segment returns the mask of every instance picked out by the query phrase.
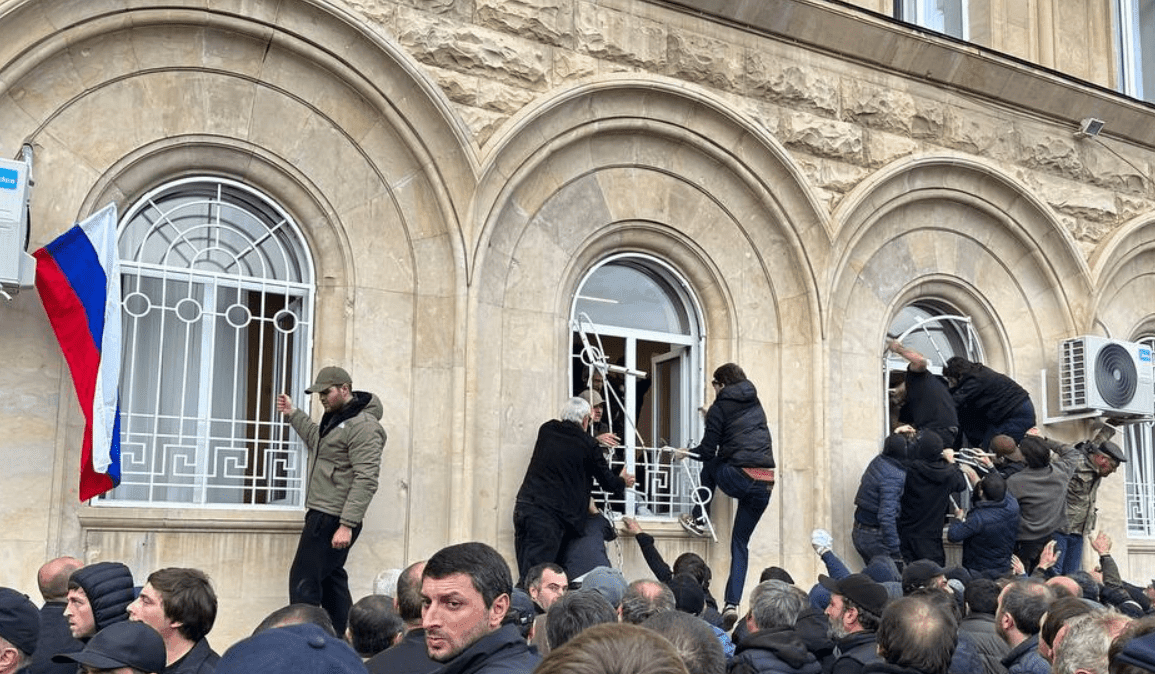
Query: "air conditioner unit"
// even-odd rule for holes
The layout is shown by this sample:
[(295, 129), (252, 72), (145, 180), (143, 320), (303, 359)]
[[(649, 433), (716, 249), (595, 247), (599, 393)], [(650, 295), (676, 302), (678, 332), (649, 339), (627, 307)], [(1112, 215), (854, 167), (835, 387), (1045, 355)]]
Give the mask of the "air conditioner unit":
[(1062, 341), (1059, 348), (1060, 370), (1059, 394), (1061, 411), (1068, 412), (1098, 410), (1109, 416), (1151, 416), (1155, 411), (1155, 383), (1153, 377), (1152, 349), (1141, 344), (1092, 336), (1083, 336)]
[(28, 164), (22, 161), (0, 159), (0, 290), (15, 294), (18, 290), (31, 288), (34, 282), (35, 260), (25, 251), (27, 234), (27, 214), (29, 179)]

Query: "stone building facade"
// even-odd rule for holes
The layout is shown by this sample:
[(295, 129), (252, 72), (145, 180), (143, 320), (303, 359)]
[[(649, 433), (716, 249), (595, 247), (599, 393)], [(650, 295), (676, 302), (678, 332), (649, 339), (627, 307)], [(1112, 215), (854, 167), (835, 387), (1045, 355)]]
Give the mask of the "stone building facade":
[[(119, 1), (7, 0), (0, 8), (0, 153), (15, 157), (25, 141), (35, 148), (31, 249), (109, 202), (140, 215), (144, 197), (196, 179), (259, 195), (294, 223), (307, 269), (296, 280), (306, 328), (304, 363), (347, 365), (358, 385), (382, 397), (388, 434), (380, 487), (349, 563), (355, 596), (371, 591), (374, 576), (467, 538), (492, 542), (512, 559), (512, 506), (537, 428), (575, 390), (573, 308), (581, 287), (607, 259), (659, 272), (685, 298), (689, 379), (671, 406), (708, 404), (709, 372), (720, 363), (738, 361), (758, 386), (774, 433), (780, 480), (752, 547), (751, 575), (774, 563), (806, 578), (818, 571), (808, 537), (815, 526), (833, 530), (837, 548), (851, 554), (848, 535), (858, 475), (880, 445), (886, 417), (884, 342), (904, 308), (925, 305), (966, 316), (986, 362), (1015, 377), (1050, 408), (1048, 432), (1073, 440), (1088, 422), (1062, 418), (1053, 404), (1057, 343), (1084, 333), (1135, 341), (1155, 334), (1151, 270), (1155, 263), (1155, 109), (1116, 92), (1109, 3), (1062, 0), (971, 2), (977, 16), (967, 43), (894, 21), (889, 2), (561, 0), (232, 0)], [(8, 470), (0, 478), (5, 546), (0, 584), (31, 590), (37, 565), (59, 554), (128, 562), (139, 580), (158, 567), (188, 564), (209, 571), (223, 600), (217, 643), (228, 644), (287, 599), (286, 579), (301, 521), (300, 505), (193, 503), (149, 497), (77, 503), (76, 473), (83, 422), (67, 371), (34, 290), (0, 307), (0, 334), (10, 361), (0, 373)], [(1122, 476), (1100, 490), (1101, 526), (1112, 534), (1125, 576), (1148, 579), (1155, 568), (1155, 541), (1129, 534)], [(725, 569), (727, 547), (685, 538), (674, 522), (657, 516), (648, 524), (669, 554), (695, 548)], [(142, 343), (125, 358), (141, 372), (161, 359)], [(613, 556), (636, 575), (645, 568), (627, 540)], [(1098, 139), (1074, 136), (1087, 115), (1108, 122)], [(648, 367), (653, 338), (628, 359)], [(688, 413), (686, 440), (700, 422)], [(729, 521), (724, 498), (714, 516)], [(304, 406), (303, 383), (291, 391)]]

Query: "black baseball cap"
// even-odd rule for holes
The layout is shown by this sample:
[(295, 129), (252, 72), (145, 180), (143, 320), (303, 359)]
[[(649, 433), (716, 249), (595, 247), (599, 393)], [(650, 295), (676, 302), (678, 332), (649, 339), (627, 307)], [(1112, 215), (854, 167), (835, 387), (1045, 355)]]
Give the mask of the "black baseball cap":
[(160, 673), (166, 668), (167, 658), (164, 641), (157, 631), (143, 622), (123, 621), (111, 625), (96, 633), (81, 651), (54, 655), (52, 661), (58, 663), (74, 662), (99, 669), (112, 669), (128, 667), (147, 672)]
[(855, 604), (865, 609), (875, 616), (880, 617), (889, 599), (889, 594), (886, 588), (863, 573), (855, 573), (837, 580), (825, 575), (819, 575), (819, 583), (832, 593), (848, 598)]
[(13, 645), (26, 655), (31, 655), (35, 651), (38, 642), (40, 627), (39, 611), (27, 596), (11, 588), (0, 587), (0, 636)]

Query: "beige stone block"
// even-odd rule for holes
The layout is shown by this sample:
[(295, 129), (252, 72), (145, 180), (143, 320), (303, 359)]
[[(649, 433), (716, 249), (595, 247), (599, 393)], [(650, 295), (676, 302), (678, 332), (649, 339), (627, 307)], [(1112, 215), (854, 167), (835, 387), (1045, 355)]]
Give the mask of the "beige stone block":
[(393, 200), (386, 194), (352, 206), (340, 213), (340, 218), (348, 237), (359, 286), (402, 293), (415, 291), (416, 283), (413, 253), (404, 225), (403, 215), (399, 213)]
[(505, 307), (550, 314), (556, 310), (556, 283), (560, 272), (568, 267), (570, 256), (569, 251), (562, 248), (544, 224), (535, 220), (523, 233), (517, 250), (510, 264), (506, 288)]
[(896, 90), (864, 81), (847, 78), (842, 81), (843, 118), (868, 126), (888, 130), (908, 135), (912, 133), (916, 107), (914, 97), (905, 91)]
[(793, 107), (818, 111), (830, 116), (838, 115), (841, 104), (841, 93), (837, 85), (838, 79), (832, 74), (783, 59), (770, 52), (752, 48), (745, 53), (745, 86), (748, 94)]
[(57, 58), (43, 61), (18, 80), (9, 84), (8, 95), (27, 115), (39, 120), (49, 119), (58, 112), (61, 106), (84, 90), (84, 83), (69, 59)]
[[(101, 175), (94, 167), (93, 148), (85, 144), (82, 138), (75, 143), (57, 138), (57, 122), (65, 135), (76, 128), (65, 119), (58, 118), (44, 129), (48, 132), (38, 136), (34, 168), (37, 184), (32, 194), (33, 231), (29, 251), (49, 242), (78, 220), (82, 202)], [(111, 153), (103, 144), (111, 137), (87, 139), (98, 146), (95, 150)], [(102, 161), (106, 156), (95, 157)]]
[(572, 47), (573, 37), (573, 0), (476, 0), (476, 22), (483, 27), (523, 37), (527, 37), (535, 41), (557, 46)]
[(1082, 181), (1067, 180), (1038, 173), (1033, 176), (1039, 196), (1051, 206), (1062, 213), (1085, 221), (1109, 223), (1111, 228), (1118, 220), (1118, 205), (1115, 195), (1110, 191), (1089, 185)]
[[(251, 116), (258, 86), (250, 80), (223, 76), (205, 75), (203, 93), (199, 102), (204, 108), (204, 132), (231, 138), (246, 138), (253, 122)], [(187, 129), (187, 131), (200, 131), (203, 129)]]
[(808, 157), (799, 160), (799, 164), (807, 179), (811, 183), (825, 189), (842, 194), (851, 190), (869, 174), (867, 169), (847, 163), (834, 161), (816, 157)]
[[(395, 3), (385, 0), (345, 0), (350, 8), (370, 21), (381, 26), (386, 26), (392, 23), (397, 12), (397, 7)], [(436, 6), (436, 2), (432, 0), (423, 4), (427, 6)], [(442, 3), (452, 7), (452, 2)]]
[(549, 59), (549, 48), (526, 40), (470, 25), (455, 25), (414, 13), (405, 15), (407, 20), (400, 26), (398, 40), (421, 62), (440, 67), (498, 79), (539, 91), (547, 88), (546, 69)]
[(1048, 129), (1037, 129), (1020, 125), (1016, 127), (1020, 133), (1019, 163), (1027, 167), (1076, 179), (1080, 178), (1085, 174), (1081, 156), (1075, 145), (1075, 141), (1061, 138)]
[(67, 53), (77, 73), (87, 87), (92, 88), (121, 76), (138, 71), (141, 66), (134, 44), (132, 33), (127, 30), (104, 35), (70, 46)]
[(202, 67), (205, 49), (203, 27), (184, 24), (154, 24), (134, 29), (129, 35), (133, 49), (138, 59), (152, 69), (166, 70), (172, 68)]
[[(551, 83), (555, 86), (559, 86), (569, 82), (590, 78), (602, 72), (602, 63), (592, 57), (562, 49), (554, 50), (552, 68)], [(611, 65), (606, 72), (617, 72), (625, 67), (619, 66), (615, 68)]]
[(338, 208), (343, 208), (378, 198), (386, 189), (371, 165), (366, 163), (366, 158), (341, 130), (333, 126), (330, 119), (315, 115), (308, 119), (294, 145), (287, 155), (297, 169), (304, 173), (324, 196), (326, 201)]
[(662, 23), (627, 14), (594, 3), (576, 0), (574, 28), (577, 50), (595, 57), (660, 71), (665, 67), (667, 59), (667, 29)]
[(666, 72), (674, 77), (716, 88), (726, 90), (734, 88), (740, 79), (742, 71), (742, 53), (726, 41), (684, 30), (670, 30), (668, 37)]
[(852, 124), (821, 118), (800, 112), (788, 115), (787, 120), (780, 128), (781, 139), (785, 144), (816, 155), (828, 157), (859, 164), (863, 161), (864, 141), (864, 133), (861, 128)]
[(458, 113), (471, 131), (475, 142), (479, 145), (485, 145), (501, 127), (508, 118), (508, 114), (490, 111), (472, 107), (459, 107)]
[(314, 114), (309, 108), (273, 89), (266, 86), (258, 86), (255, 92), (251, 127), (248, 137), (249, 141), (261, 147), (265, 147), (281, 156), (295, 156), (297, 152), (298, 142)]

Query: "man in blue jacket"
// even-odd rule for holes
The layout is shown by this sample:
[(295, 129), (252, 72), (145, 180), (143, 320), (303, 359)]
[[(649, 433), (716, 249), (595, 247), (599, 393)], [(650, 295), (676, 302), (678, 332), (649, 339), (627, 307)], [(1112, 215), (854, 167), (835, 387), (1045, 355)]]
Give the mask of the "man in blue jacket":
[(972, 509), (968, 515), (961, 508), (956, 510), (956, 520), (948, 527), (948, 537), (950, 541), (963, 544), (962, 566), (974, 574), (996, 579), (1009, 571), (1019, 524), (1019, 506), (1017, 500), (1007, 491), (1005, 479), (993, 470), (980, 480), (974, 488)]

